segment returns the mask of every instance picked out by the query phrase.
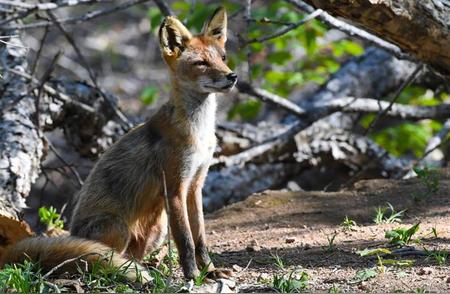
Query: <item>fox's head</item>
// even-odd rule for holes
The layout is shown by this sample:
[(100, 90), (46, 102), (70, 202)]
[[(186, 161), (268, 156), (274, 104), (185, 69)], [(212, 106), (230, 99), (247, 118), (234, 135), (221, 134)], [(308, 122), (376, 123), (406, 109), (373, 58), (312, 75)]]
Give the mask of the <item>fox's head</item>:
[(168, 65), (173, 76), (181, 87), (191, 89), (202, 93), (225, 92), (229, 92), (235, 84), (237, 80), (237, 76), (226, 64), (226, 58), (225, 45), (227, 37), (227, 15), (224, 8), (218, 8), (204, 25), (202, 32), (194, 36), (189, 31), (175, 16), (167, 16), (159, 28), (159, 35), (160, 45), (164, 59)]

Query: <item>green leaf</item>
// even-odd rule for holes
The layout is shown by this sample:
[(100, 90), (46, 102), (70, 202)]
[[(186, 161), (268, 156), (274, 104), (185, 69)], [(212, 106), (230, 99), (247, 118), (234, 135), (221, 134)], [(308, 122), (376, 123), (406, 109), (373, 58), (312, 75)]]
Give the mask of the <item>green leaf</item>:
[(233, 119), (237, 116), (239, 116), (243, 119), (245, 120), (249, 120), (254, 119), (258, 115), (262, 105), (260, 101), (253, 99), (249, 99), (245, 101), (237, 104), (233, 106), (233, 107), (228, 114), (228, 119)]
[(415, 262), (415, 260), (406, 259), (402, 260), (387, 259), (383, 259), (382, 261), (383, 265), (389, 265), (403, 267), (408, 267), (412, 266)]
[(269, 62), (274, 63), (279, 65), (283, 65), (284, 64), (288, 61), (292, 59), (292, 56), (290, 52), (284, 51), (277, 51), (268, 55), (268, 58)]
[(161, 13), (159, 9), (155, 7), (150, 7), (148, 10), (147, 14), (150, 19), (151, 26), (151, 30), (152, 32), (156, 32), (164, 17)]
[(370, 249), (366, 248), (366, 249), (359, 251), (356, 252), (362, 257), (367, 256), (382, 254), (391, 254), (391, 251), (388, 249), (384, 248), (380, 248)]
[(357, 272), (355, 276), (350, 282), (353, 283), (357, 283), (362, 282), (368, 280), (377, 276), (377, 272), (373, 269), (369, 268), (371, 269), (363, 269)]
[(141, 102), (145, 104), (146, 105), (150, 105), (152, 104), (158, 99), (159, 95), (159, 90), (157, 87), (153, 86), (146, 86), (142, 91), (140, 97)]

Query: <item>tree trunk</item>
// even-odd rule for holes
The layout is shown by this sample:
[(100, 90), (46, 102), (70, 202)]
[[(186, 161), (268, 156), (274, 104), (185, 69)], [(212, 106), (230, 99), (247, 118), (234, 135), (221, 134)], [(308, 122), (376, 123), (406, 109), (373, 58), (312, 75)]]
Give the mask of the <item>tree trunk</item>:
[(342, 17), (370, 32), (397, 45), (405, 51), (411, 53), (419, 59), (431, 65), (440, 72), (450, 78), (450, 33), (449, 29), (450, 25), (450, 3), (446, 0), (305, 0), (309, 3), (328, 12), (333, 15)]

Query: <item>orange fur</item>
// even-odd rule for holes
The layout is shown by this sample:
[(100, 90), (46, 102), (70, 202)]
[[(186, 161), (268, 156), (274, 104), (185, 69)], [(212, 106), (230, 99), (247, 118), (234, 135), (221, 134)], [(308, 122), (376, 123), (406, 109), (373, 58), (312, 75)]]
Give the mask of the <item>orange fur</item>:
[(27, 258), (39, 263), (42, 269), (44, 274), (61, 264), (63, 262), (72, 259), (77, 259), (60, 267), (55, 274), (67, 272), (76, 273), (79, 269), (84, 269), (86, 265), (91, 268), (94, 263), (99, 263), (105, 267), (111, 267), (123, 268), (127, 278), (134, 281), (138, 280), (139, 273), (144, 281), (150, 281), (150, 277), (143, 267), (135, 263), (133, 263), (122, 257), (117, 253), (113, 252), (111, 248), (98, 242), (68, 236), (66, 237), (56, 237), (52, 238), (38, 237), (26, 239), (8, 247), (0, 260), (1, 269), (5, 264), (18, 263), (23, 263)]

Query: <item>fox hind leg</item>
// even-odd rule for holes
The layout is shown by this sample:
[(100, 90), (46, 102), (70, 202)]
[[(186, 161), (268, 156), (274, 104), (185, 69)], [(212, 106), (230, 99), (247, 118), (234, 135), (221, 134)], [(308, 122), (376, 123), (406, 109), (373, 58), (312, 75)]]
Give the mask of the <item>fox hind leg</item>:
[(163, 242), (167, 234), (167, 216), (165, 211), (161, 211), (159, 215), (155, 217), (154, 223), (147, 224), (143, 234), (135, 235), (130, 240), (127, 250), (127, 255), (136, 259), (137, 260), (141, 260), (147, 253), (151, 253), (159, 248)]
[(131, 234), (128, 226), (121, 217), (110, 214), (102, 214), (79, 220), (72, 220), (71, 235), (98, 241), (107, 245), (119, 253), (123, 253), (129, 242)]

